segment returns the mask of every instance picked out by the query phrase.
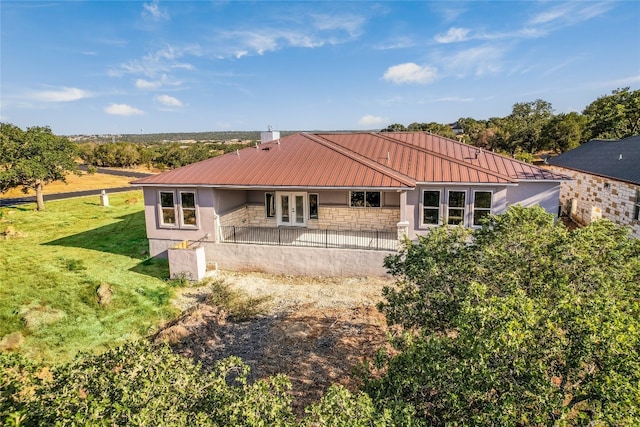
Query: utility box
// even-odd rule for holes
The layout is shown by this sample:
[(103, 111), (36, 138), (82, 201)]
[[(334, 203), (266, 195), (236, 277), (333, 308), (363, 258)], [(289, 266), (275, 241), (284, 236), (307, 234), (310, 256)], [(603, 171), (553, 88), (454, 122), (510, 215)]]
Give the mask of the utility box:
[(167, 250), (168, 256), (170, 275), (170, 279), (178, 279), (185, 278), (191, 281), (200, 281), (205, 277), (206, 271), (206, 259), (204, 247), (198, 246), (194, 247), (190, 247), (188, 241), (184, 241)]

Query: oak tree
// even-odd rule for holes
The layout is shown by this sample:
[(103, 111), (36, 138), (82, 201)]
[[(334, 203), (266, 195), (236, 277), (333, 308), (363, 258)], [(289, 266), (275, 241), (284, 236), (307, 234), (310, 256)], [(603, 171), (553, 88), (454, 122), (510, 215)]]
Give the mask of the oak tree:
[(504, 215), (490, 217), (482, 228), (472, 231), (456, 228), (437, 228), (416, 242), (407, 241), (399, 254), (387, 258), (386, 266), (397, 279), (397, 285), (384, 290), (385, 300), (379, 305), (389, 323), (403, 326), (405, 333), (394, 341), (398, 354), (394, 356), (381, 355), (376, 364), (383, 374), (366, 376), (366, 390), (378, 405), (398, 411), (414, 411), (428, 425), (640, 425), (640, 308), (640, 240), (627, 237), (627, 230), (606, 220), (599, 221), (570, 233), (541, 208), (511, 207)]
[(65, 181), (68, 173), (77, 171), (77, 166), (75, 162), (77, 154), (77, 148), (75, 144), (64, 137), (54, 135), (49, 127), (31, 127), (24, 131), (13, 125), (0, 122), (0, 194), (12, 188), (21, 187), (25, 194), (30, 188), (36, 191), (37, 210), (44, 210), (43, 185), (53, 181)]

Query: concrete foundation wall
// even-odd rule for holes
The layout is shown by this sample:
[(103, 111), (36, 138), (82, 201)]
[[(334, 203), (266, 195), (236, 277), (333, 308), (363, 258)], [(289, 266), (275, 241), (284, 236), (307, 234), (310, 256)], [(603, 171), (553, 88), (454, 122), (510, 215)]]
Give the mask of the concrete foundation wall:
[[(389, 276), (383, 266), (384, 258), (395, 252), (343, 249), (307, 248), (279, 246), (241, 245), (206, 242), (201, 245), (205, 248), (206, 262), (209, 269), (218, 268), (223, 270), (242, 271), (254, 271), (275, 274), (340, 277), (384, 277)], [(151, 256), (166, 257), (167, 249), (175, 245), (178, 241), (154, 240), (149, 241)]]

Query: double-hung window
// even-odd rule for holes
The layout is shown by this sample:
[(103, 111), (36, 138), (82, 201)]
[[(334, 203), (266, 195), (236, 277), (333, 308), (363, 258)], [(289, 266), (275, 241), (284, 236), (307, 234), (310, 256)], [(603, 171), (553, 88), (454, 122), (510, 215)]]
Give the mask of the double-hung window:
[(438, 225), (440, 222), (440, 190), (424, 190), (422, 200), (422, 225)]
[(487, 217), (491, 213), (492, 203), (492, 192), (488, 191), (474, 191), (473, 214), (473, 226), (480, 226), (483, 218)]
[(350, 191), (350, 207), (381, 207), (381, 192), (377, 191)]
[(186, 226), (197, 227), (197, 218), (195, 196), (195, 192), (180, 192), (182, 225)]
[(166, 192), (160, 191), (161, 220), (161, 225), (166, 226), (176, 226), (176, 212), (174, 192)]
[(452, 225), (464, 225), (465, 216), (466, 212), (466, 191), (456, 191), (450, 190), (448, 193), (448, 207), (447, 224)]
[(175, 227), (196, 228), (198, 225), (196, 197), (196, 193), (192, 191), (179, 191), (176, 199), (176, 191), (159, 191), (160, 217), (160, 225), (163, 227)]

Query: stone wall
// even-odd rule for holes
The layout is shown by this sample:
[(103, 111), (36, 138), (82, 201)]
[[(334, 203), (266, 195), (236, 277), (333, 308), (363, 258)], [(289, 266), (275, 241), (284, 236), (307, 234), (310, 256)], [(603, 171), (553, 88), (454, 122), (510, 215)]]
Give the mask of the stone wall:
[(324, 207), (320, 206), (318, 220), (309, 220), (307, 224), (309, 228), (343, 230), (366, 231), (395, 231), (400, 220), (400, 212), (399, 208), (360, 208), (338, 207)]
[(630, 227), (634, 236), (640, 238), (640, 222), (633, 218), (637, 193), (640, 189), (640, 185), (636, 185), (554, 166), (550, 166), (551, 170), (570, 176), (574, 181), (566, 181), (561, 184), (560, 197), (560, 203), (563, 208), (564, 213), (569, 214), (577, 222), (584, 225), (601, 218), (606, 218), (618, 224)]
[(221, 214), (219, 218), (220, 224), (222, 226), (241, 226), (246, 227), (250, 226), (248, 212), (247, 208), (244, 206), (234, 210)]
[[(355, 231), (395, 231), (400, 218), (399, 208), (360, 208), (338, 207), (327, 207), (319, 206), (319, 219), (307, 219), (307, 228), (314, 229), (348, 230)], [(277, 227), (276, 218), (266, 218), (264, 205), (246, 205), (246, 206), (224, 214), (220, 216), (220, 224), (224, 226), (257, 227)]]

